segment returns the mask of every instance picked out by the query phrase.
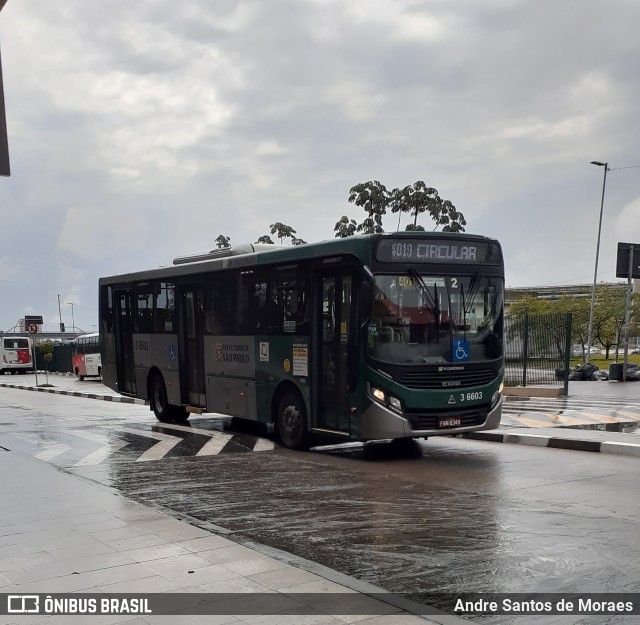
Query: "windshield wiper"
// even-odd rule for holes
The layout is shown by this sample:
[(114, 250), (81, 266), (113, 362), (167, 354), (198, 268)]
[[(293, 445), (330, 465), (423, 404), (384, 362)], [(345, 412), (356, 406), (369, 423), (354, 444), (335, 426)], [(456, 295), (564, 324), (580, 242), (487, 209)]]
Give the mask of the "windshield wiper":
[(438, 302), (437, 291), (437, 287), (434, 283), (434, 295), (432, 298), (427, 286), (422, 278), (415, 268), (411, 266), (407, 271), (408, 275), (412, 278), (416, 286), (424, 300), (431, 308), (434, 312), (435, 320), (438, 325), (440, 324), (441, 311)]

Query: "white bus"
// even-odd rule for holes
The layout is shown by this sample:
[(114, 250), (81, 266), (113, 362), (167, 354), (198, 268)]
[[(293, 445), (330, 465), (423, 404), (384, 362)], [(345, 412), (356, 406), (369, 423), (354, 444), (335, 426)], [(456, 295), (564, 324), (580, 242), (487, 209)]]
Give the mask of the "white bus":
[(101, 377), (102, 373), (100, 347), (100, 338), (98, 332), (79, 336), (74, 340), (72, 361), (73, 371), (78, 378), (82, 380), (86, 377)]
[(18, 336), (5, 336), (0, 337), (0, 373), (4, 373), (8, 372), (14, 374), (16, 373), (23, 374), (34, 371), (34, 364), (32, 358), (32, 342), (30, 338)]

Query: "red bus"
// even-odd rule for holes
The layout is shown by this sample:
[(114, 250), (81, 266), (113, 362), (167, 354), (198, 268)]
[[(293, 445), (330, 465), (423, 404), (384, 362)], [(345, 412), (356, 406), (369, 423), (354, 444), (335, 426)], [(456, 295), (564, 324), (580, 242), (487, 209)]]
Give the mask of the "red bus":
[(102, 373), (99, 333), (92, 333), (77, 337), (74, 343), (72, 361), (73, 371), (78, 378), (82, 380), (86, 377), (101, 377)]

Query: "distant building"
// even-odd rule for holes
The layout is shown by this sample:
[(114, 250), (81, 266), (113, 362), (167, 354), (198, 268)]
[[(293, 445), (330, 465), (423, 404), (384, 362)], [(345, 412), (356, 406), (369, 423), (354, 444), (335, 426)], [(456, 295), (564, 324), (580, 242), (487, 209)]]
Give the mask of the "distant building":
[[(527, 295), (533, 296), (538, 299), (553, 300), (557, 300), (563, 296), (586, 297), (591, 298), (593, 284), (582, 284), (580, 285), (561, 285), (547, 286), (525, 287), (507, 287), (505, 290), (505, 303), (507, 307)], [(626, 283), (620, 282), (612, 282), (608, 283), (602, 282), (596, 286), (606, 286), (618, 289), (626, 293)], [(633, 288), (634, 292), (640, 292), (640, 280), (634, 280)]]
[[(508, 312), (510, 305), (528, 295), (541, 299), (553, 301), (565, 296), (569, 296), (591, 298), (593, 284), (583, 284), (581, 285), (562, 285), (530, 287), (508, 288), (505, 289), (505, 310)], [(596, 285), (612, 287), (626, 294), (627, 282), (601, 282)], [(636, 347), (640, 346), (640, 336), (636, 336), (634, 330), (634, 322), (631, 325), (631, 334), (629, 338), (629, 344)], [(633, 293), (640, 293), (640, 280), (633, 279)]]

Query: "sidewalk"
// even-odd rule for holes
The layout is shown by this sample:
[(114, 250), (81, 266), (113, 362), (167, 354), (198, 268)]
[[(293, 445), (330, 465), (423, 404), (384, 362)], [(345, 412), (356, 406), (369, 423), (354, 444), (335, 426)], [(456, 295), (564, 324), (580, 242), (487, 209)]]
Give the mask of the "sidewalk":
[[(122, 403), (145, 404), (144, 400), (125, 397), (105, 386), (99, 378), (89, 378), (81, 381), (69, 374), (48, 373), (48, 379), (44, 372), (38, 372), (36, 385), (36, 374), (14, 375), (10, 376), (0, 375), (0, 387), (15, 388), (22, 388), (32, 391), (75, 396)], [(44, 386), (48, 380), (49, 386)]]
[[(387, 593), (388, 600), (380, 600), (381, 589), (290, 554), (245, 541), (204, 522), (201, 528), (124, 498), (117, 491), (55, 469), (47, 464), (0, 448), (0, 502), (0, 592), (24, 595), (42, 593), (42, 598), (57, 593), (89, 593), (109, 598), (118, 593), (133, 593), (140, 596), (150, 593), (190, 593), (162, 596), (169, 611), (144, 616), (129, 614), (91, 617), (90, 623), (128, 623), (132, 625), (188, 623), (265, 625), (285, 623), (331, 625), (357, 622), (369, 625), (469, 624), (456, 616), (436, 615), (424, 618), (402, 610), (403, 598)], [(69, 623), (69, 616), (9, 614), (0, 618), (5, 624)], [(241, 614), (229, 613), (227, 604), (231, 595), (238, 606), (235, 593), (251, 593), (250, 606), (244, 605)]]

